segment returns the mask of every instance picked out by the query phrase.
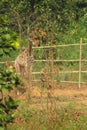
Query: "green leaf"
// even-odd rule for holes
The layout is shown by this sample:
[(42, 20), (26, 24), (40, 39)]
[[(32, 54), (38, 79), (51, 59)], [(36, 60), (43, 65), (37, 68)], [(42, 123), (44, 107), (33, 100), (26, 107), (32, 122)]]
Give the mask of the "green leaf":
[(0, 126), (0, 130), (6, 130), (4, 128)]
[(3, 50), (4, 49), (0, 48), (0, 56), (3, 56)]
[(6, 106), (10, 109), (16, 109), (18, 106), (17, 102), (14, 100), (13, 99), (13, 98), (9, 96), (8, 100), (6, 97), (5, 102)]
[(9, 49), (8, 48), (4, 48), (3, 51), (8, 54), (9, 53)]
[[(0, 103), (0, 112), (4, 110), (2, 109), (5, 109), (5, 105), (2, 103)], [(1, 101), (2, 101), (2, 100), (1, 99)]]

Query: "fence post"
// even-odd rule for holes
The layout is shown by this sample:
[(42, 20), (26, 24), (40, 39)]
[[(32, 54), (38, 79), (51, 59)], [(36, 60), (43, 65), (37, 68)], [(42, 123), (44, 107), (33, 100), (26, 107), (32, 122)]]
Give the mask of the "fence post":
[(82, 37), (80, 40), (80, 47), (79, 60), (79, 88), (81, 88), (81, 67), (82, 55)]
[(27, 96), (28, 102), (30, 100), (31, 88), (32, 84), (31, 83), (31, 78), (32, 66), (31, 61), (32, 63), (31, 59), (32, 51), (32, 41), (30, 41), (29, 37), (28, 39), (29, 35), (30, 31), (29, 33), (30, 29), (29, 31), (29, 26), (28, 24), (27, 33), (27, 40), (28, 54), (27, 65), (28, 63), (27, 67), (28, 75), (28, 92)]

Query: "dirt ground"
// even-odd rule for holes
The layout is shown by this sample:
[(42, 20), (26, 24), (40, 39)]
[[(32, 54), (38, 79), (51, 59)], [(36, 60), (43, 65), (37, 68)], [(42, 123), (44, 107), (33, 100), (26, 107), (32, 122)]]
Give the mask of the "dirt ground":
[[(70, 86), (64, 87), (62, 86), (53, 88), (48, 90), (46, 89), (40, 88), (35, 86), (31, 88), (30, 96), (32, 100), (31, 103), (31, 107), (36, 108), (37, 108), (37, 105), (39, 109), (41, 107), (41, 103), (43, 104), (43, 108), (45, 105), (45, 108), (47, 104), (47, 97), (48, 95), (48, 99), (52, 99), (53, 101), (51, 102), (55, 103), (56, 101), (57, 106), (60, 107), (64, 106), (65, 107), (70, 104), (75, 104), (78, 108), (83, 109), (81, 108), (87, 109), (87, 88), (86, 86), (84, 87), (79, 88), (75, 86)], [(20, 96), (19, 97), (20, 100), (24, 100), (24, 102), (27, 98), (27, 93), (28, 91), (25, 92), (25, 93)], [(51, 100), (48, 101), (49, 103)]]
[[(57, 87), (56, 87), (49, 89), (50, 90), (44, 89), (42, 87), (42, 89), (39, 87), (34, 86), (32, 87), (31, 87), (30, 91), (31, 95), (30, 93), (31, 97), (36, 97), (37, 98), (41, 97), (41, 92), (44, 97), (48, 94), (46, 93), (50, 93), (53, 97), (71, 97), (76, 96), (74, 97), (78, 96), (82, 97), (80, 96), (87, 97), (87, 87), (82, 87), (80, 88), (73, 86), (61, 87), (63, 86)], [(20, 98), (25, 99), (28, 91), (26, 91), (23, 95), (19, 96), (19, 99), (22, 99)]]

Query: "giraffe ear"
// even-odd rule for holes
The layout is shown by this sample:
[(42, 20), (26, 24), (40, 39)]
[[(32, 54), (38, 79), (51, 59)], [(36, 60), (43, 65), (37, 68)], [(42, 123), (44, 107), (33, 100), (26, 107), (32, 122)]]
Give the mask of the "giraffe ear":
[(31, 44), (37, 47), (38, 45), (38, 39), (36, 38), (32, 39), (29, 39), (29, 42), (33, 43)]
[(32, 42), (32, 43), (36, 48), (38, 45), (38, 39), (33, 39)]

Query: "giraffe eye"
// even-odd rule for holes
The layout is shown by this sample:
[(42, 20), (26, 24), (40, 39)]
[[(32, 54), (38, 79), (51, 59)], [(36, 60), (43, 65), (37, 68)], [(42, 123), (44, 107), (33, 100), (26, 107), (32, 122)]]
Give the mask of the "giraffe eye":
[(33, 45), (35, 45), (35, 42), (33, 40)]

